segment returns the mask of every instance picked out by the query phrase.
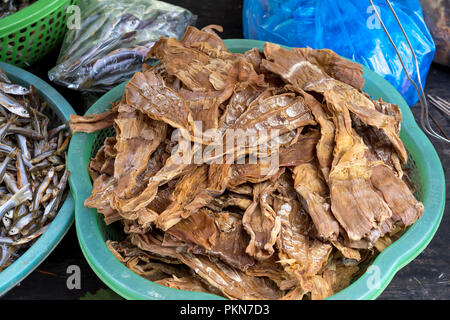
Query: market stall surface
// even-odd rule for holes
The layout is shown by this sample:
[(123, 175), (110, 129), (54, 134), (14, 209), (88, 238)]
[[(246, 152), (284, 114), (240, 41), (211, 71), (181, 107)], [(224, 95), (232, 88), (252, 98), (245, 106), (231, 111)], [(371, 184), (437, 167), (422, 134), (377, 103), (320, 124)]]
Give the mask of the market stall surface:
[[(95, 274), (90, 268), (79, 247), (74, 224), (63, 240), (47, 259), (31, 274), (16, 287), (6, 294), (2, 299), (109, 299), (120, 298), (111, 291)], [(450, 253), (447, 246), (450, 241), (449, 192), (447, 191), (445, 212), (439, 229), (428, 247), (414, 260), (397, 273), (379, 299), (450, 299)], [(210, 24), (221, 24), (224, 28), (221, 38), (242, 38), (242, 0), (217, 1), (179, 0), (170, 0), (166, 2), (183, 6), (198, 15), (197, 26), (201, 27)], [(433, 64), (429, 73), (426, 86), (426, 93), (450, 101), (450, 69)], [(67, 99), (78, 113), (83, 114), (98, 97), (81, 94), (59, 86), (53, 86)], [(59, 47), (42, 61), (26, 69), (47, 81), (47, 72), (54, 64), (59, 53)], [(446, 184), (448, 189), (449, 183), (447, 171), (450, 166), (450, 145), (431, 139), (440, 157), (446, 174)], [(430, 107), (432, 115), (446, 133), (450, 136), (450, 119), (434, 107)], [(415, 105), (412, 109), (417, 121), (420, 115), (420, 105)]]

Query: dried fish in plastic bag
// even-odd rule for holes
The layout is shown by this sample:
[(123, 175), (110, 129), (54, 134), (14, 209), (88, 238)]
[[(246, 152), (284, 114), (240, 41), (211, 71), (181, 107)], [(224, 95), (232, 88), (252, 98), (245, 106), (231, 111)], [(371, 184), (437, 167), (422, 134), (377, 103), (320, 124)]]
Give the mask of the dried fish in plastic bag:
[(181, 38), (187, 26), (195, 22), (196, 16), (186, 9), (160, 1), (152, 0), (145, 0), (129, 1), (119, 0), (107, 1), (101, 0), (89, 1), (83, 0), (79, 2), (81, 17), (81, 27), (77, 29), (71, 29), (66, 34), (56, 66), (49, 71), (50, 80), (75, 90), (100, 92), (109, 90), (116, 85), (130, 78), (136, 71), (140, 71), (146, 55), (152, 45), (162, 37)]

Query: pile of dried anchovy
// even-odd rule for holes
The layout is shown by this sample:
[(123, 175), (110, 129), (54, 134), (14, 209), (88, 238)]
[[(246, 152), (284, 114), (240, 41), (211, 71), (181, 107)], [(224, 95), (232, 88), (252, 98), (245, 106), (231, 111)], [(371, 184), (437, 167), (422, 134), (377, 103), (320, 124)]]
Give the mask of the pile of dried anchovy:
[(38, 237), (46, 231), (49, 223), (55, 216), (63, 202), (64, 190), (67, 184), (68, 174), (65, 163), (66, 151), (70, 138), (70, 134), (66, 123), (49, 130), (50, 119), (43, 113), (46, 107), (46, 102), (41, 102), (33, 86), (29, 89), (12, 83), (0, 68), (0, 220), (0, 271), (2, 271), (18, 258)]

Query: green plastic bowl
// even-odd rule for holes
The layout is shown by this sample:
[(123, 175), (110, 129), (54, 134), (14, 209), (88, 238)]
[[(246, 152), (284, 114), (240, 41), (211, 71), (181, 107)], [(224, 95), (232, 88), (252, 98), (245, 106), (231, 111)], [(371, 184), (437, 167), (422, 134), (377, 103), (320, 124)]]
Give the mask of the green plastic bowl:
[[(71, 193), (69, 192), (57, 215), (50, 224), (46, 232), (42, 234), (34, 244), (12, 264), (0, 273), (0, 296), (4, 295), (37, 267), (53, 250), (61, 240), (71, 226), (74, 216), (74, 202)], [(67, 101), (54, 89), (48, 84), (39, 78), (26, 71), (14, 66), (0, 62), (0, 68), (4, 70), (11, 81), (18, 84), (25, 86), (33, 85), (36, 89), (41, 100), (47, 102), (47, 116), (49, 116), (51, 124), (56, 124), (64, 122), (68, 120), (71, 114), (75, 113), (73, 109)]]
[(76, 4), (78, 0), (39, 0), (27, 7), (13, 14), (0, 19), (0, 61), (6, 62), (21, 67), (28, 66), (35, 62), (44, 56), (59, 44), (67, 30), (66, 23), (68, 17), (67, 6)]
[[(422, 218), (407, 230), (404, 235), (379, 254), (367, 271), (347, 288), (334, 295), (328, 299), (375, 299), (387, 286), (397, 271), (403, 267), (423, 251), (437, 230), (443, 214), (445, 202), (445, 183), (443, 169), (435, 149), (416, 123), (410, 109), (399, 93), (383, 78), (367, 68), (363, 67), (365, 82), (364, 91), (372, 96), (399, 105), (403, 116), (401, 138), (410, 156), (408, 164), (412, 171), (412, 177), (420, 190), (415, 194), (424, 204), (425, 210)], [(68, 166), (70, 171), (78, 173), (70, 175), (71, 190), (75, 199), (75, 212), (76, 228), (81, 248), (88, 262), (97, 275), (112, 289), (124, 298), (131, 299), (221, 299), (221, 297), (205, 293), (184, 291), (170, 288), (151, 282), (137, 275), (120, 263), (109, 250), (104, 242), (108, 239), (118, 240), (118, 232), (110, 226), (106, 226), (101, 215), (94, 209), (86, 208), (83, 204), (84, 200), (91, 195), (92, 185), (87, 168), (88, 162), (102, 144), (105, 137), (114, 133), (112, 128), (90, 134), (78, 133), (73, 136), (69, 147)], [(120, 99), (124, 91), (125, 82), (102, 96), (87, 112), (91, 114), (100, 113), (110, 108), (110, 103)], [(230, 51), (242, 53), (254, 47), (263, 49), (264, 41), (232, 39), (224, 41)]]

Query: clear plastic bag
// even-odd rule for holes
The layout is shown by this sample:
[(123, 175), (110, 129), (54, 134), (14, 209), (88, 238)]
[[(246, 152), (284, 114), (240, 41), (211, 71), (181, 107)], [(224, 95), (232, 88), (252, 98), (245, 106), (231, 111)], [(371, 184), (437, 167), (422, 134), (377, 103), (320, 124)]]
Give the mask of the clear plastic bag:
[[(341, 55), (367, 66), (381, 75), (393, 85), (403, 96), (410, 106), (414, 105), (418, 100), (417, 92), (406, 76), (399, 59), (382, 28), (369, 1), (353, 0), (339, 1), (327, 0), (245, 0), (243, 16), (244, 37), (263, 40), (296, 47), (329, 48)], [(423, 18), (420, 3), (416, 0), (390, 0), (404, 28), (415, 51), (419, 65), (423, 86), (435, 52), (435, 45)], [(382, 19), (398, 48), (408, 70), (415, 81), (417, 77), (413, 57), (406, 41), (396, 21), (385, 0), (374, 0)]]
[(81, 0), (78, 4), (80, 8), (81, 18), (80, 29), (67, 30), (56, 66), (48, 72), (50, 80), (69, 88), (82, 91), (103, 92), (130, 78), (135, 72), (141, 70), (147, 52), (160, 37), (169, 37), (180, 38), (188, 25), (196, 23), (196, 16), (186, 9), (160, 1), (152, 0), (137, 0), (133, 1), (119, 0)]

